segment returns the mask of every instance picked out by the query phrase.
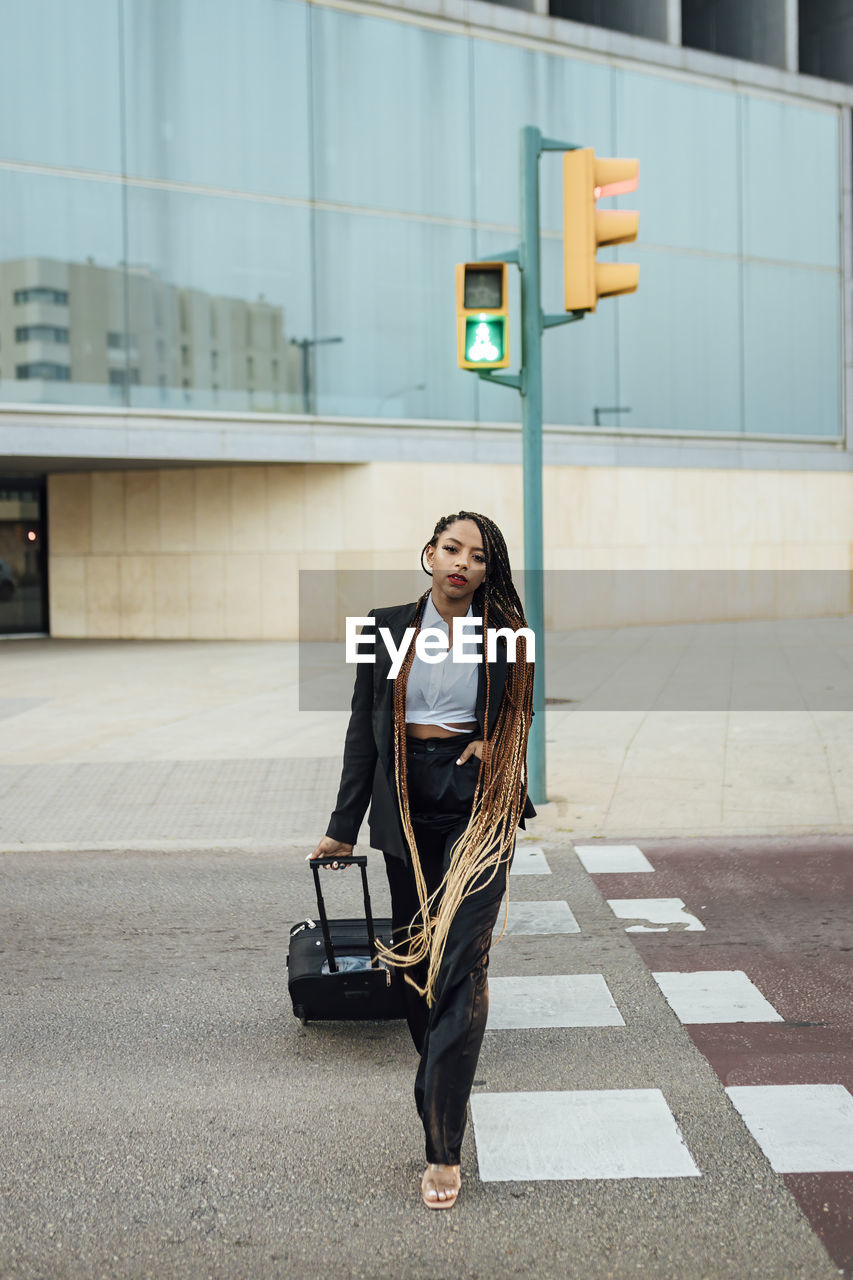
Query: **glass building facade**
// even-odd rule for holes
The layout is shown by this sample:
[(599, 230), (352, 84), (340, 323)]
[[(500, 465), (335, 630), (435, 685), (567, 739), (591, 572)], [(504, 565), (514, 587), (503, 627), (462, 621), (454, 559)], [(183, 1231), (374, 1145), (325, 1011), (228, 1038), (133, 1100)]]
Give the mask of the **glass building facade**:
[[(0, 82), (0, 401), (34, 403), (467, 422), (518, 421), (518, 398), (458, 370), (455, 355), (454, 263), (512, 248), (518, 236), (518, 131), (525, 123), (608, 155), (640, 156), (640, 191), (619, 201), (641, 212), (639, 243), (610, 253), (641, 264), (639, 293), (604, 305), (586, 322), (549, 333), (544, 344), (545, 422), (580, 427), (835, 439), (843, 434), (842, 108), (557, 48), (552, 52), (406, 14), (376, 16), (290, 0), (123, 0), (30, 0), (4, 5), (5, 70)], [(548, 312), (562, 309), (561, 174), (558, 156), (542, 159), (543, 303)], [(514, 365), (519, 357), (518, 274), (512, 269), (511, 345)]]

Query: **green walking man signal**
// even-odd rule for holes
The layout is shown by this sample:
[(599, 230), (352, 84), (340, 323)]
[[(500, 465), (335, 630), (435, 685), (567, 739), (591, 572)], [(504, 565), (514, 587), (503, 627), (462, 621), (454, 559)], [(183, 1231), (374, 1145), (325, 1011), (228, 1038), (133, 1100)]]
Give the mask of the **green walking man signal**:
[(498, 369), (509, 365), (507, 267), (504, 262), (456, 264), (458, 366), (465, 369)]

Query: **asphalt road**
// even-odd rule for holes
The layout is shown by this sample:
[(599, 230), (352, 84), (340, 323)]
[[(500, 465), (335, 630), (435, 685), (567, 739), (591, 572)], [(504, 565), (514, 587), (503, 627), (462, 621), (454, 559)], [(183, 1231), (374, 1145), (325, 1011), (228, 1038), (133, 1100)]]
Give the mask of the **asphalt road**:
[[(474, 1094), (660, 1090), (696, 1169), (695, 1176), (639, 1176), (481, 1181), (473, 1124), (465, 1139), (461, 1201), (450, 1213), (429, 1213), (421, 1204), (422, 1136), (410, 1096), (416, 1061), (404, 1023), (299, 1025), (288, 1004), (285, 965), (289, 925), (314, 911), (304, 848), (219, 851), (12, 852), (0, 857), (0, 992), (3, 1014), (0, 1126), (0, 1275), (4, 1280), (155, 1277), (159, 1280), (278, 1277), (463, 1280), (644, 1277), (653, 1280), (828, 1280), (840, 1273), (838, 1236), (827, 1253), (791, 1178), (774, 1170), (725, 1092), (719, 1055), (676, 1016), (652, 975), (696, 943), (707, 948), (712, 932), (631, 934), (606, 903), (617, 877), (589, 875), (565, 836), (544, 842), (551, 875), (513, 876), (512, 900), (569, 902), (580, 932), (506, 937), (492, 948), (492, 976), (603, 975), (625, 1025), (489, 1030)], [(693, 898), (690, 857), (665, 863), (657, 893)], [(359, 899), (356, 877), (326, 876), (335, 914), (357, 914)], [(774, 990), (784, 1017), (826, 1019), (833, 998), (789, 1004)], [(815, 918), (816, 967), (809, 971), (808, 990), (821, 988), (820, 948), (839, 943)], [(380, 915), (388, 906), (378, 855), (372, 862), (374, 907)], [(837, 1049), (849, 1066), (851, 1045), (839, 1023)], [(720, 940), (732, 923), (722, 911), (714, 922)], [(741, 862), (760, 856), (759, 844), (740, 851)]]

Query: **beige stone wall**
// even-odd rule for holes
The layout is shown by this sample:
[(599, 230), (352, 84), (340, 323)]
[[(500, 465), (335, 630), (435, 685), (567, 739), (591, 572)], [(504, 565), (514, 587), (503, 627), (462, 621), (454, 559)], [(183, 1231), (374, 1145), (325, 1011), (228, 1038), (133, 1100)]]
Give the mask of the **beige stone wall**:
[[(523, 563), (520, 466), (380, 463), (310, 464), (56, 474), (48, 482), (51, 634), (67, 637), (296, 639), (298, 622), (299, 569), (410, 569), (440, 514), (462, 508), (483, 511), (502, 526), (515, 568)], [(776, 569), (837, 570), (835, 574), (811, 575), (813, 589), (800, 613), (848, 612), (853, 565), (853, 475), (844, 473), (585, 467), (547, 467), (544, 478), (546, 569)], [(623, 575), (605, 594), (600, 615), (586, 614), (588, 625), (683, 618), (684, 600), (672, 601), (671, 583), (652, 604), (643, 596), (652, 575)], [(741, 615), (767, 616), (798, 611), (761, 596), (761, 575), (752, 575), (758, 595), (740, 601)], [(694, 594), (709, 616), (734, 616), (724, 601), (709, 603), (708, 575), (698, 575)], [(569, 600), (549, 600), (549, 626), (578, 624)]]

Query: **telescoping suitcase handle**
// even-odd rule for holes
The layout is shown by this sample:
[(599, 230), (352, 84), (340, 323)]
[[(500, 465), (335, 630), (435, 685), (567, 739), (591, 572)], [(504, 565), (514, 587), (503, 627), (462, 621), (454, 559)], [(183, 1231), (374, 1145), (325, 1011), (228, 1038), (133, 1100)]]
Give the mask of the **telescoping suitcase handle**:
[(346, 855), (336, 854), (310, 860), (314, 879), (318, 908), (330, 973), (338, 972), (338, 968), (335, 958), (324, 900), (319, 878), (319, 867), (344, 862), (360, 865), (361, 872), (365, 913), (367, 928), (369, 953), (372, 967), (378, 965), (374, 924), (368, 887), (367, 872), (367, 857), (363, 855)]

